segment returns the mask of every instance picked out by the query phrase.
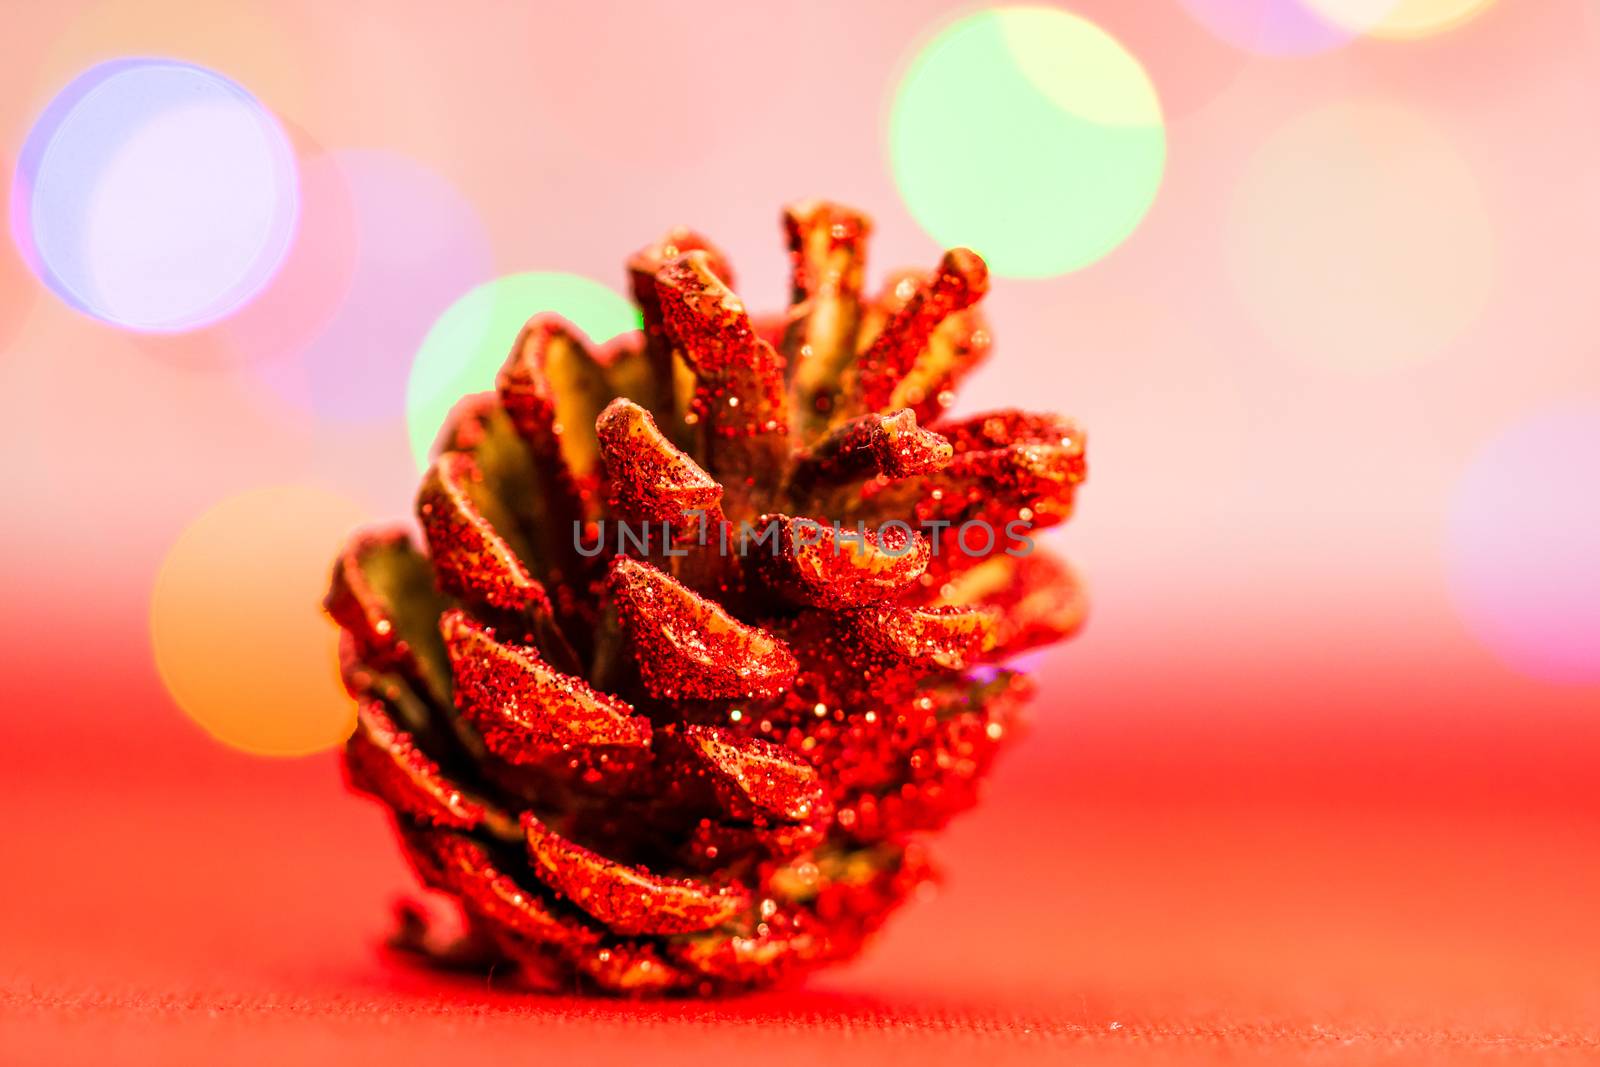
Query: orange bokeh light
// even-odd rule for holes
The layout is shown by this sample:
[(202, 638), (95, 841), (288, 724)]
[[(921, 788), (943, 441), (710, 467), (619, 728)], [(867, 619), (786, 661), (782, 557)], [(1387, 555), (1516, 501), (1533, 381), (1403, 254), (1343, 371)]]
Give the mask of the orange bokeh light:
[(225, 499), (192, 523), (170, 549), (157, 575), (150, 605), (151, 640), (160, 676), (175, 701), (190, 718), (223, 744), (259, 755), (298, 756), (331, 748), (349, 735), (354, 708), (339, 686), (334, 628), (320, 615), (319, 604), (330, 562), (343, 538), (364, 517), (360, 507), (342, 496), (308, 485), (283, 485), (250, 490)]

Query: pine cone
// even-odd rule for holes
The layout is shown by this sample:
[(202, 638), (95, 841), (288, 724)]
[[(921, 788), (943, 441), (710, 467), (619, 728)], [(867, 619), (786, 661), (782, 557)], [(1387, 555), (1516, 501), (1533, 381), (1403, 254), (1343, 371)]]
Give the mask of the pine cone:
[(646, 328), (595, 349), (566, 321), (540, 314), (524, 326), (491, 394), (466, 398), (451, 416), (417, 498), (426, 556), (400, 530), (359, 534), (337, 562), (325, 607), (342, 628), (344, 680), (360, 711), (344, 757), (349, 784), (392, 810), (404, 850), (423, 882), (460, 903), (468, 934), (449, 948), (433, 947), (418, 915), (408, 912), (400, 942), (445, 963), (512, 962), (536, 986), (630, 993), (704, 993), (771, 983), (850, 955), (929, 872), (916, 839), (971, 804), (997, 749), (1013, 735), (1028, 683), (996, 662), (1071, 633), (1081, 622), (1084, 603), (1071, 572), (1025, 542), (1026, 533), (1065, 520), (1085, 471), (1082, 434), (1066, 419), (1011, 411), (947, 420), (953, 387), (990, 351), (989, 333), (974, 306), (988, 286), (983, 260), (964, 248), (947, 253), (933, 273), (898, 273), (876, 299), (862, 293), (867, 217), (841, 205), (808, 201), (785, 211), (794, 300), (780, 320), (753, 323), (735, 294), (725, 257), (698, 235), (678, 229), (628, 262)]

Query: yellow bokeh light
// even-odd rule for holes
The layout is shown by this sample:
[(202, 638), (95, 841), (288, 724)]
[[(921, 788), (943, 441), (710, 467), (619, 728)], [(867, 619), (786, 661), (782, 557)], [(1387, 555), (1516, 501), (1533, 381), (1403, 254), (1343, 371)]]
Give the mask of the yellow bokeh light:
[(1435, 35), (1455, 28), (1478, 16), (1492, 4), (1494, 0), (1305, 0), (1306, 6), (1330, 21), (1346, 28), (1381, 38), (1408, 39)]
[(1004, 43), (1022, 75), (1052, 103), (1066, 113), (1096, 123), (1113, 126), (1156, 127), (1163, 123), (1162, 107), (1151, 83), (1137, 60), (1090, 23), (1065, 17), (1054, 8), (1004, 8), (993, 16)]
[(1227, 248), (1230, 271), (1246, 307), (1278, 350), (1346, 370), (1381, 370), (1433, 358), (1464, 334), (1482, 311), (1492, 284), (1493, 234), (1473, 171), (1445, 137), (1419, 116), (1380, 100), (1344, 102), (1300, 117), (1272, 137), (1248, 164), (1234, 198)]
[(258, 755), (299, 757), (338, 745), (353, 728), (353, 707), (338, 683), (336, 631), (319, 610), (332, 560), (341, 543), (363, 518), (362, 508), (341, 496), (307, 485), (262, 487), (229, 497), (199, 517), (174, 543), (157, 574), (150, 607), (151, 638), (157, 670), (174, 700), (191, 719), (224, 744)]

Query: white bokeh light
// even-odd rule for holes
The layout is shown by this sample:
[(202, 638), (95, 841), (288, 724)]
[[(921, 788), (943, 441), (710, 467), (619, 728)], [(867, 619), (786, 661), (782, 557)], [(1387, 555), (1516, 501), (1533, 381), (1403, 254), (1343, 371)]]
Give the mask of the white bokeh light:
[(164, 59), (125, 59), (102, 64), (84, 73), (57, 96), (32, 128), (19, 163), (12, 204), (13, 229), (25, 258), (48, 286), (69, 304), (102, 320), (140, 331), (181, 331), (203, 326), (239, 308), (269, 282), (290, 248), (298, 212), (298, 177), (293, 150), (275, 118), (243, 88), (219, 74), (193, 65)]

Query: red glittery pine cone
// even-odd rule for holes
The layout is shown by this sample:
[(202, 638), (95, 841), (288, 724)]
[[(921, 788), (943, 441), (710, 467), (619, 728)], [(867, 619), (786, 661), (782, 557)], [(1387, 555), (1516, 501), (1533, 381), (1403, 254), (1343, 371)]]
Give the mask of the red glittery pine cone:
[(996, 752), (1013, 734), (1029, 685), (998, 662), (1074, 631), (1084, 604), (1072, 574), (1026, 537), (1067, 517), (1085, 472), (1082, 433), (1067, 419), (1010, 410), (958, 420), (944, 416), (956, 384), (990, 352), (990, 335), (975, 306), (988, 287), (985, 263), (965, 248), (947, 252), (933, 273), (897, 273), (875, 298), (862, 293), (868, 218), (836, 203), (806, 202), (785, 211), (794, 292), (788, 313), (765, 324), (746, 315), (724, 256), (698, 235), (678, 229), (627, 263), (646, 328), (594, 349), (571, 324), (547, 314), (528, 321), (490, 393), (465, 399), (450, 418), (417, 499), (425, 553), (401, 530), (359, 534), (336, 563), (326, 608), (343, 629), (343, 677), (360, 710), (344, 759), (350, 785), (386, 804), (420, 879), (460, 903), (467, 934), (441, 948), (412, 911), (396, 942), (442, 963), (513, 963), (533, 985), (626, 993), (702, 993), (767, 984), (851, 955), (929, 872), (917, 840), (971, 804)]

